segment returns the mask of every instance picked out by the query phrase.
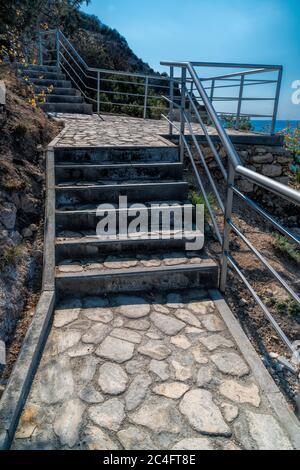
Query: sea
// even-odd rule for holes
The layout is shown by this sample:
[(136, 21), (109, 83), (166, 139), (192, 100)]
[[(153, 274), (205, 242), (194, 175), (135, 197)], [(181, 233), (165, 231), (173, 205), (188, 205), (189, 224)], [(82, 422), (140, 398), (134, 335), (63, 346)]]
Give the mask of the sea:
[[(269, 133), (270, 132), (271, 124), (271, 120), (257, 120), (251, 119), (251, 123), (254, 128), (254, 131), (259, 132), (265, 133)], [(289, 121), (283, 120), (277, 120), (276, 126), (275, 128), (275, 132), (279, 132), (288, 127), (293, 128), (300, 128), (300, 120), (298, 121), (293, 120)]]

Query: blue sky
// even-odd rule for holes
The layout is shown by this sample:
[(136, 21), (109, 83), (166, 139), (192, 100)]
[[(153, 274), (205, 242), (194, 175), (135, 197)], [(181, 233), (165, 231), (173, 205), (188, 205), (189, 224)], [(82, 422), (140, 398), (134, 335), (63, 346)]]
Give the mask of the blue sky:
[(291, 87), (292, 82), (300, 79), (300, 0), (294, 0), (118, 0), (92, 0), (90, 6), (82, 8), (88, 13), (95, 14), (103, 22), (116, 29), (125, 37), (133, 51), (156, 70), (167, 70), (159, 65), (161, 60), (187, 60), (217, 62), (239, 62), (283, 65), (284, 73), (279, 112), (279, 119), (300, 119), (300, 105), (293, 104), (291, 98), (293, 91)]

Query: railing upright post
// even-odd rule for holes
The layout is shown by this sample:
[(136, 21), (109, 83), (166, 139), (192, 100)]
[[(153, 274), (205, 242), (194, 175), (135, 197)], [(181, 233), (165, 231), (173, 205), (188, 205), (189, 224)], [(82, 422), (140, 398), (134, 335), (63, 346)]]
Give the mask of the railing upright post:
[(174, 98), (174, 67), (172, 66), (170, 66), (170, 97), (169, 116), (170, 123), (169, 126), (169, 135), (172, 135), (173, 133), (173, 126), (172, 124), (173, 120), (173, 116), (174, 104), (173, 106)]
[(278, 108), (280, 95), (281, 86), (282, 80), (282, 76), (283, 72), (281, 68), (278, 72), (278, 77), (276, 91), (275, 100), (274, 104), (272, 121), (271, 130), (271, 134), (272, 136), (275, 132), (275, 129), (277, 117)]
[(39, 33), (39, 65), (43, 65), (43, 49), (42, 38), (42, 34), (40, 30)]
[(98, 69), (97, 74), (97, 114), (100, 114), (100, 72)]
[(238, 104), (236, 121), (235, 128), (238, 129), (239, 127), (239, 122), (240, 120), (242, 103), (244, 86), (245, 77), (243, 74), (241, 77), (239, 93)]
[(187, 72), (186, 67), (182, 67), (181, 84), (181, 97), (180, 118), (180, 161), (183, 162), (184, 158), (184, 142), (182, 136), (184, 136), (185, 130), (185, 121), (184, 116), (186, 100), (186, 76)]
[(228, 260), (230, 240), (230, 230), (231, 232), (230, 222), (232, 213), (233, 199), (233, 190), (232, 188), (234, 184), (235, 172), (234, 167), (229, 160), (229, 165), (227, 181), (227, 192), (225, 209), (224, 220), (223, 244), (222, 249), (221, 272), (220, 279), (220, 291), (224, 293), (226, 288), (228, 269)]
[(211, 103), (213, 102), (214, 94), (215, 84), (215, 80), (212, 80), (210, 95), (210, 99)]
[(58, 29), (56, 31), (56, 55), (57, 53), (56, 62), (58, 68), (60, 65), (60, 33)]
[(147, 75), (145, 82), (145, 90), (144, 101), (144, 105), (143, 118), (146, 119), (147, 115), (147, 111), (148, 95), (149, 79), (149, 78)]

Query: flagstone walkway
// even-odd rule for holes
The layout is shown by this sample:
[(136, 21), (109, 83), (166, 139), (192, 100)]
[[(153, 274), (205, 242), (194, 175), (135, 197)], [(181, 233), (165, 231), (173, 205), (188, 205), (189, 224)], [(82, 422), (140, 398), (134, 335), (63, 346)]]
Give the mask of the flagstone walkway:
[(15, 436), (12, 449), (96, 449), (103, 450), (126, 449), (167, 449), (180, 450), (223, 449), (227, 450), (250, 449), (292, 449), (292, 444), (273, 413), (267, 398), (258, 385), (249, 366), (236, 345), (213, 302), (205, 291), (186, 290), (159, 294), (125, 294), (68, 299), (59, 305), (55, 313), (53, 326)]

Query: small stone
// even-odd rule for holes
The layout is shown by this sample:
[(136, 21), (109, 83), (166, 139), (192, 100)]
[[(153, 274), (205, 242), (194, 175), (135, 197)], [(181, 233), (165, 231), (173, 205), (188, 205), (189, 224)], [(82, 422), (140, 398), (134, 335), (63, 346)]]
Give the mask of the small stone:
[(214, 403), (212, 399), (212, 395), (208, 390), (196, 389), (198, 390), (193, 390), (186, 393), (180, 403), (179, 408), (181, 412), (188, 420), (190, 424), (196, 431), (212, 435), (231, 436), (231, 430), (225, 422), (218, 407)]
[(182, 298), (180, 294), (176, 293), (171, 293), (167, 295), (167, 307), (174, 309), (179, 309), (184, 307), (184, 305), (182, 302)]
[(195, 335), (199, 335), (203, 333), (204, 331), (204, 330), (199, 328), (193, 327), (189, 326), (191, 327), (186, 327), (185, 330), (184, 330), (186, 334)]
[(226, 380), (221, 384), (220, 389), (220, 393), (227, 398), (238, 403), (247, 403), (251, 404), (257, 408), (260, 404), (260, 400), (259, 391), (258, 387), (254, 384), (246, 385), (242, 385), (237, 382), (233, 380)]
[(33, 236), (33, 232), (29, 229), (31, 228), (24, 228), (22, 231), (22, 236), (26, 239), (28, 239), (32, 237)]
[(157, 328), (166, 334), (172, 336), (179, 332), (180, 331), (185, 327), (185, 323), (179, 320), (173, 318), (169, 316), (156, 312), (155, 312), (150, 315), (151, 320)]
[(206, 364), (208, 363), (208, 359), (205, 355), (201, 349), (197, 348), (196, 348), (192, 350), (192, 353), (195, 360), (198, 364)]
[(60, 439), (62, 445), (67, 445), (71, 448), (76, 444), (79, 438), (79, 433), (81, 422), (82, 417), (85, 407), (82, 402), (78, 399), (71, 399), (64, 402), (60, 408), (58, 408), (53, 426), (55, 433)]
[(214, 351), (216, 349), (220, 347), (229, 348), (234, 347), (234, 345), (232, 341), (227, 339), (222, 336), (218, 334), (216, 334), (209, 336), (200, 338), (200, 342), (210, 351)]
[(84, 309), (82, 312), (84, 316), (91, 320), (96, 322), (109, 323), (113, 318), (113, 313), (111, 309), (105, 308), (90, 308), (88, 309)]
[(80, 314), (80, 308), (73, 308), (75, 309), (71, 309), (57, 310), (54, 315), (54, 319), (53, 323), (55, 328), (60, 328), (78, 319), (78, 318)]
[(63, 265), (60, 265), (58, 266), (58, 270), (63, 273), (71, 273), (82, 272), (84, 269), (81, 265), (77, 264), (67, 264)]
[(153, 392), (159, 395), (162, 395), (168, 398), (177, 399), (178, 399), (185, 393), (186, 393), (189, 388), (189, 386), (180, 382), (171, 382), (173, 383), (168, 383), (157, 385), (153, 388)]
[(120, 328), (124, 326), (124, 320), (122, 318), (118, 317), (114, 318), (114, 319), (112, 323), (112, 326), (116, 328)]
[(89, 344), (81, 344), (79, 343), (68, 350), (68, 353), (69, 357), (79, 357), (88, 355), (92, 354), (94, 350), (94, 346)]
[(140, 372), (141, 372), (142, 369), (145, 368), (145, 362), (147, 365), (146, 358), (139, 356), (138, 355), (137, 359), (132, 359), (132, 360), (127, 362), (125, 366), (126, 371), (130, 374), (136, 374)]
[(162, 261), (159, 259), (157, 259), (153, 258), (155, 259), (145, 260), (141, 260), (142, 265), (146, 267), (159, 267), (161, 265)]
[(49, 405), (54, 404), (72, 397), (74, 392), (74, 381), (72, 371), (70, 365), (70, 359), (66, 357), (60, 357), (56, 360), (53, 360), (47, 363), (45, 367), (42, 368), (39, 373), (38, 392), (41, 402)]
[(159, 304), (153, 304), (153, 306), (154, 310), (160, 313), (167, 314), (169, 314), (169, 309), (163, 305)]
[(115, 328), (110, 334), (110, 335), (117, 338), (126, 340), (133, 343), (137, 344), (141, 343), (142, 339), (142, 336), (138, 333), (128, 329)]
[(216, 315), (212, 314), (204, 316), (201, 320), (203, 326), (209, 331), (213, 332), (217, 331), (221, 331), (225, 329), (225, 325), (223, 321)]
[(129, 416), (129, 420), (135, 424), (146, 427), (157, 433), (174, 433), (176, 434), (180, 432), (182, 428), (182, 424), (180, 421), (180, 417), (173, 400), (168, 399), (161, 397), (152, 397), (145, 401), (138, 410)]
[(104, 450), (118, 450), (118, 447), (104, 431), (95, 426), (89, 425), (84, 429), (83, 440), (86, 446), (87, 450), (94, 451), (99, 450), (97, 451)]
[(123, 259), (119, 257), (112, 256), (108, 256), (110, 257), (107, 257), (104, 263), (104, 266), (108, 269), (124, 269), (136, 266), (138, 262), (136, 261), (138, 260)]
[(139, 353), (150, 357), (153, 359), (161, 360), (165, 359), (171, 354), (171, 350), (161, 341), (157, 340), (150, 340), (150, 341), (146, 343), (146, 345), (139, 347), (138, 351)]
[(122, 305), (119, 308), (119, 312), (123, 315), (127, 317), (127, 318), (136, 319), (143, 317), (149, 314), (150, 310), (150, 306), (143, 298), (131, 296), (118, 296), (118, 303)]
[(154, 450), (155, 447), (149, 435), (143, 430), (133, 426), (131, 426), (122, 430), (117, 433), (119, 439), (121, 443), (126, 450)]
[(98, 391), (91, 385), (89, 384), (80, 390), (78, 394), (79, 398), (85, 402), (89, 403), (87, 404), (92, 404), (101, 403), (105, 400), (102, 394)]
[(148, 339), (157, 340), (162, 340), (163, 338), (163, 336), (155, 332), (151, 331), (150, 331), (146, 333), (146, 337), (150, 338)]
[(210, 440), (206, 438), (185, 438), (187, 439), (183, 439), (177, 443), (172, 447), (172, 450), (214, 450), (214, 449)]
[(233, 352), (220, 352), (222, 353), (217, 353), (211, 356), (211, 359), (221, 372), (235, 376), (240, 377), (249, 374), (249, 368), (245, 362), (237, 353)]
[(215, 307), (214, 302), (210, 301), (201, 301), (199, 302), (195, 302), (188, 304), (188, 309), (193, 311), (194, 313), (198, 314), (205, 315), (214, 311), (215, 309)]
[(127, 392), (125, 398), (126, 409), (130, 411), (134, 409), (141, 404), (145, 397), (149, 386), (152, 382), (150, 376), (146, 374), (138, 374), (133, 380), (129, 387)]
[(174, 266), (184, 264), (187, 262), (187, 258), (185, 257), (178, 257), (178, 254), (176, 253), (172, 254), (169, 254), (164, 256), (164, 264), (167, 266)]
[(98, 344), (106, 337), (110, 330), (108, 326), (101, 323), (98, 323), (93, 326), (88, 332), (83, 335), (82, 340), (83, 343), (89, 343)]
[(91, 381), (94, 377), (99, 360), (93, 356), (85, 356), (79, 358), (75, 361), (73, 361), (73, 375), (76, 382), (78, 386), (84, 386)]
[(118, 431), (125, 417), (124, 404), (117, 398), (112, 398), (103, 403), (103, 404), (91, 406), (88, 411), (88, 414), (91, 420), (97, 425), (105, 428), (111, 431)]
[(179, 309), (174, 312), (174, 313), (177, 318), (192, 326), (197, 327), (201, 327), (201, 323), (200, 322), (196, 317), (196, 316), (192, 314), (192, 313), (185, 309)]
[(102, 365), (99, 370), (99, 376), (98, 383), (104, 393), (113, 395), (117, 395), (125, 391), (128, 381), (128, 376), (119, 365), (112, 363), (107, 362)]
[(171, 363), (175, 371), (175, 377), (176, 379), (181, 381), (185, 381), (191, 378), (192, 376), (192, 371), (191, 367), (183, 365), (174, 360)]
[(42, 408), (36, 405), (27, 404), (21, 416), (15, 435), (15, 439), (27, 439), (31, 437), (38, 424), (38, 420), (40, 413), (41, 415)]
[(170, 341), (172, 344), (181, 349), (187, 350), (188, 349), (191, 347), (191, 344), (189, 340), (183, 335), (176, 335), (178, 336), (173, 336)]
[(101, 357), (120, 363), (126, 362), (128, 360), (132, 358), (134, 351), (134, 344), (129, 342), (108, 336), (104, 340), (100, 346), (96, 351), (96, 354)]
[(150, 363), (149, 370), (155, 374), (157, 376), (163, 381), (168, 380), (169, 378), (168, 364), (166, 362), (162, 361), (158, 361), (154, 359), (152, 359)]
[(223, 414), (227, 422), (231, 423), (233, 421), (238, 417), (239, 413), (238, 407), (228, 403), (222, 403), (221, 406), (221, 408), (223, 412)]
[(197, 374), (197, 378), (196, 382), (198, 387), (203, 387), (211, 382), (212, 378), (213, 378), (212, 369), (209, 367), (201, 367), (198, 372)]
[(270, 415), (262, 414), (257, 414), (250, 411), (246, 410), (246, 414), (248, 421), (249, 425), (249, 429), (251, 436), (256, 443), (259, 450), (292, 450), (293, 448), (287, 436), (274, 417)]
[(149, 329), (150, 327), (150, 322), (147, 320), (143, 320), (143, 319), (141, 320), (130, 320), (126, 322), (126, 328), (142, 331), (145, 331)]
[(70, 324), (67, 325), (67, 328), (70, 329), (76, 329), (82, 331), (82, 333), (91, 328), (91, 322), (88, 320), (83, 319), (79, 319), (77, 320), (76, 320)]

